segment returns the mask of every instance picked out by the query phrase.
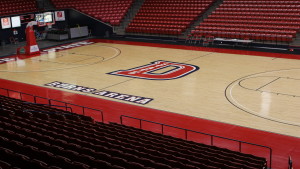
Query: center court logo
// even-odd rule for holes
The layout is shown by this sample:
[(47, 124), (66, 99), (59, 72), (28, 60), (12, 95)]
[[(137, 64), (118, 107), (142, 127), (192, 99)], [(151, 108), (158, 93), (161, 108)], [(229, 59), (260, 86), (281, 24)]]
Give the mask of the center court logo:
[(159, 60), (157, 61), (152, 62), (149, 64), (138, 67), (126, 70), (120, 70), (108, 73), (108, 74), (128, 77), (135, 78), (153, 80), (168, 80), (180, 78), (185, 76), (198, 70), (199, 70), (199, 67), (194, 65), (182, 63), (166, 61)]

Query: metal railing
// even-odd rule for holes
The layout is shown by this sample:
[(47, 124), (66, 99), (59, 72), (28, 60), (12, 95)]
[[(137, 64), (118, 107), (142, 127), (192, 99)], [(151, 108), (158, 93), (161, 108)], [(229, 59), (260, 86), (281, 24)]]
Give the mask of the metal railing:
[(31, 105), (36, 105), (47, 106), (52, 107), (65, 108), (65, 109), (67, 112), (69, 108), (70, 109), (69, 112), (73, 113), (73, 111), (72, 107), (64, 106), (56, 105), (42, 104), (38, 103), (24, 102), (24, 104), (28, 105), (33, 104)]
[[(50, 107), (61, 107), (65, 108), (65, 111), (71, 110), (70, 112), (79, 114), (86, 115), (86, 112), (91, 111), (100, 113), (101, 117), (101, 121), (104, 122), (104, 120), (103, 111), (101, 110), (87, 107), (71, 103), (69, 103), (53, 99), (50, 99), (45, 97), (37, 96), (35, 95), (22, 92), (4, 88), (0, 88), (0, 91), (3, 90), (6, 92), (6, 96), (10, 98), (12, 93), (16, 93), (20, 96), (18, 98), (23, 101), (30, 102), (24, 99), (26, 96), (31, 98), (32, 102), (33, 103), (38, 104), (42, 104), (37, 101), (40, 99), (44, 101), (48, 104), (44, 104)], [(74, 112), (74, 108), (77, 108), (81, 110), (80, 112)], [(53, 103), (59, 103), (64, 105), (63, 107)], [(2, 92), (0, 92), (0, 95), (3, 95)]]
[(293, 169), (293, 164), (291, 156), (289, 156), (288, 163), (288, 169)]
[(120, 118), (120, 123), (123, 124), (123, 118), (128, 118), (132, 119), (139, 120), (139, 128), (142, 129), (142, 122), (146, 122), (156, 124), (161, 126), (161, 134), (165, 135), (164, 134), (164, 127), (169, 127), (182, 130), (185, 131), (185, 140), (188, 140), (188, 132), (201, 134), (203, 135), (210, 136), (210, 143), (213, 147), (214, 143), (214, 138), (218, 138), (226, 140), (234, 141), (239, 143), (239, 152), (242, 152), (242, 145), (246, 144), (263, 148), (269, 150), (269, 166), (267, 163), (267, 167), (270, 168), (271, 168), (272, 164), (272, 148), (270, 148), (270, 147), (257, 144), (247, 142), (239, 140), (228, 138), (211, 134), (201, 132), (187, 129), (182, 128), (165, 124), (152, 121), (142, 119), (129, 116), (123, 115), (121, 115)]

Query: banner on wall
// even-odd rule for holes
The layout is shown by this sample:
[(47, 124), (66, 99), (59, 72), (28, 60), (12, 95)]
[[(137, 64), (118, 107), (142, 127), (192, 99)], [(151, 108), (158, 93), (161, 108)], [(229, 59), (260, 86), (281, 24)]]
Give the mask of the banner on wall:
[(65, 12), (63, 11), (55, 11), (55, 21), (65, 21)]
[(13, 16), (15, 17), (11, 17), (11, 22), (12, 28), (19, 27), (21, 27), (21, 23), (20, 16)]
[(1, 23), (2, 29), (11, 28), (11, 24), (10, 17), (4, 17), (6, 18), (1, 18)]

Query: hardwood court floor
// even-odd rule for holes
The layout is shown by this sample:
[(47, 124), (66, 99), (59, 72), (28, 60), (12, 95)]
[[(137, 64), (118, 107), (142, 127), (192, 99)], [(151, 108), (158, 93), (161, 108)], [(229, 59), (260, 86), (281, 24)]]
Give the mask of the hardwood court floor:
[[(14, 90), (103, 110), (105, 122), (120, 122), (120, 115), (127, 115), (193, 130), (267, 146), (272, 148), (272, 168), (281, 169), (287, 168), (287, 163), (289, 155), (294, 159), (300, 159), (299, 123), (297, 101), (299, 92), (297, 72), (300, 56), (296, 55), (209, 48), (173, 45), (93, 39), (93, 40), (64, 45), (57, 48), (55, 52), (52, 47), (49, 52), (43, 51), (41, 56), (31, 57), (17, 56), (24, 59), (17, 59), (13, 56), (9, 58), (0, 59), (0, 94), (4, 95), (8, 94), (2, 88)], [(138, 74), (141, 78), (146, 74), (150, 77), (165, 75), (173, 72), (177, 72), (172, 76), (183, 75), (171, 80), (151, 80), (127, 77)], [(266, 158), (270, 161), (268, 149), (258, 149), (252, 146), (248, 147), (243, 145), (242, 152), (255, 154)], [(214, 138), (214, 145), (228, 148), (238, 151), (239, 145), (235, 143)], [(187, 139), (210, 144), (210, 138), (203, 135), (196, 135), (190, 132)], [(164, 133), (181, 138), (185, 138), (184, 132), (165, 128)], [(161, 127), (143, 123), (143, 128), (160, 133)], [(116, 76), (116, 70), (128, 70), (126, 76)], [(102, 119), (99, 113), (87, 113), (98, 120)], [(138, 121), (131, 121), (127, 119), (126, 124), (139, 126)], [(157, 60), (170, 62), (163, 62), (149, 66), (149, 63)], [(193, 68), (193, 64), (195, 69), (188, 74), (180, 71)], [(10, 92), (9, 96), (19, 98), (18, 93)], [(300, 167), (299, 161), (294, 160), (294, 168)]]
[[(99, 40), (91, 40), (90, 42), (68, 47), (72, 49), (65, 49), (45, 51), (39, 56), (23, 59), (19, 59), (0, 64), (0, 78), (40, 86), (52, 88), (135, 105), (182, 114), (190, 116), (262, 130), (300, 138), (300, 60), (280, 58), (243, 55), (239, 54), (220, 53), (213, 51), (204, 51), (133, 45), (113, 43), (104, 43)], [(127, 70), (149, 64), (160, 60), (197, 66), (199, 69), (185, 76), (169, 80), (151, 80), (108, 74), (120, 70)], [(57, 88), (62, 86), (44, 86), (54, 81), (74, 85), (96, 89), (102, 92), (103, 96), (91, 92), (73, 91), (72, 88), (67, 89)], [(143, 97), (153, 99), (143, 105), (137, 102), (131, 102), (125, 99), (121, 100), (120, 94)], [(177, 69), (176, 64), (160, 69), (156, 69), (149, 74), (160, 74)], [(117, 93), (120, 97), (115, 97), (116, 94), (104, 95), (103, 91)]]

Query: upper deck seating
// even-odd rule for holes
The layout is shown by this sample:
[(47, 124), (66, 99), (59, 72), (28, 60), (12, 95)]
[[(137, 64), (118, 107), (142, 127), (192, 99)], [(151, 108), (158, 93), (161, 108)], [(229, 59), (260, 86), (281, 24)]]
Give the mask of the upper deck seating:
[(126, 32), (131, 33), (161, 34), (170, 35), (179, 35), (183, 33), (192, 23), (206, 11), (215, 0), (203, 0), (199, 1), (195, 0), (161, 0), (146, 0), (136, 15), (126, 29)]
[(19, 14), (31, 12), (36, 12), (38, 11), (37, 7), (36, 0), (1, 0), (0, 7), (0, 16), (6, 15)]
[(206, 19), (191, 32), (192, 36), (210, 36), (236, 39), (250, 39), (258, 41), (275, 41), (292, 42), (300, 28), (300, 1), (289, 0), (285, 1), (279, 0), (255, 0), (251, 1), (247, 0), (224, 0), (224, 2)]
[(96, 18), (102, 21), (110, 24), (114, 26), (119, 25), (124, 17), (125, 17), (134, 0), (76, 0), (72, 1), (66, 0), (52, 0), (52, 1), (56, 8), (73, 8)]

